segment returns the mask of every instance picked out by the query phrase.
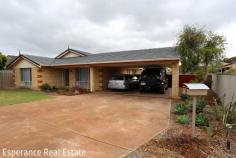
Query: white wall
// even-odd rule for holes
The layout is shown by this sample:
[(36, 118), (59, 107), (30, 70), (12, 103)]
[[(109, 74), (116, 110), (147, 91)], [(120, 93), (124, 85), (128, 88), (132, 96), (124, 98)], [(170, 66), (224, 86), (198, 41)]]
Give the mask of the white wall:
[(212, 75), (212, 90), (217, 93), (218, 96), (221, 97), (225, 95), (225, 96), (224, 100), (226, 104), (227, 104), (232, 101), (232, 97), (234, 94), (234, 98), (233, 101), (236, 102), (236, 75), (225, 75), (217, 74), (219, 75), (213, 74)]

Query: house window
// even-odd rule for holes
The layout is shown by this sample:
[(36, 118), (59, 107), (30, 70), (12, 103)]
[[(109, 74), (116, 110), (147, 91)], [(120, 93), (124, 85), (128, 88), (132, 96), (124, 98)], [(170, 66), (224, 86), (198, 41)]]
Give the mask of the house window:
[(78, 88), (84, 89), (88, 89), (90, 88), (90, 84), (89, 79), (90, 81), (89, 76), (89, 69), (87, 68), (80, 68), (76, 69), (76, 85), (80, 87)]
[(24, 87), (30, 88), (32, 84), (32, 77), (31, 68), (21, 68), (21, 86)]

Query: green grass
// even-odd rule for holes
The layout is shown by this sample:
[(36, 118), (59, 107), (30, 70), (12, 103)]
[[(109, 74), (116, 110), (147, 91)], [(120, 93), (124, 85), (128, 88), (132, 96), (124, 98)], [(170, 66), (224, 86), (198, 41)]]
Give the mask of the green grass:
[(34, 91), (26, 89), (12, 89), (10, 90), (0, 90), (0, 106), (9, 105), (17, 104), (22, 103), (30, 102), (32, 101), (46, 99), (51, 98), (52, 97), (44, 93), (39, 91)]

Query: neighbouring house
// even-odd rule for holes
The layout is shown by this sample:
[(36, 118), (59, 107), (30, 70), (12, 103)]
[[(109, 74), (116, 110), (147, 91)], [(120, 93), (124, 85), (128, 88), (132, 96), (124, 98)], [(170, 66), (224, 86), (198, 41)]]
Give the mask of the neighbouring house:
[(223, 63), (223, 65), (219, 70), (220, 73), (223, 73), (231, 69), (236, 69), (236, 62), (231, 62), (233, 63)]
[(107, 89), (107, 82), (111, 75), (122, 73), (128, 73), (132, 74), (137, 73), (145, 67), (154, 66), (164, 66), (172, 69), (172, 98), (178, 98), (179, 90), (179, 58), (174, 47), (168, 47), (162, 48), (136, 50), (103, 53), (94, 54), (69, 48), (54, 58), (43, 57), (41, 56), (25, 55), (21, 54), (8, 65), (8, 67), (13, 69), (14, 73), (15, 87), (26, 87), (38, 90), (41, 84), (47, 83), (52, 86), (58, 87), (78, 85), (80, 88), (87, 89), (92, 92)]

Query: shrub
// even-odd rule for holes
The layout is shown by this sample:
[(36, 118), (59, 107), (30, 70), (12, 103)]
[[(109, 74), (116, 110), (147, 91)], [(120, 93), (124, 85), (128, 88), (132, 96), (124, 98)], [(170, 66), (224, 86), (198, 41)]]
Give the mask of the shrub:
[(60, 87), (59, 90), (62, 91), (69, 91), (70, 89), (70, 87), (68, 86), (63, 86), (65, 87)]
[(72, 87), (73, 91), (79, 91), (80, 90), (79, 86), (76, 86)]
[[(206, 103), (204, 98), (201, 97), (197, 99), (196, 106), (196, 112), (197, 114), (203, 112), (204, 109), (206, 105)], [(188, 110), (191, 111), (192, 111), (192, 102), (189, 102), (187, 106)]]
[(235, 124), (236, 126), (236, 102), (234, 102), (234, 97), (235, 99), (234, 93), (232, 97), (231, 96), (231, 101), (228, 103), (225, 102), (225, 98), (226, 96), (225, 94), (222, 98), (222, 102), (220, 99), (221, 98), (216, 98), (215, 101), (216, 107), (215, 105), (215, 110), (217, 117), (218, 115), (219, 120), (222, 120), (222, 122), (224, 125), (229, 124)]
[[(194, 74), (196, 75), (197, 79), (195, 79), (196, 82), (195, 83), (198, 83), (204, 80), (205, 73), (205, 69), (204, 71), (203, 67), (200, 67), (196, 70), (195, 70)], [(195, 82), (191, 82), (193, 83)]]
[(203, 112), (204, 107), (205, 109), (206, 104), (205, 99), (202, 97), (201, 97), (197, 99), (196, 108), (196, 113), (200, 113)]
[(52, 89), (52, 87), (47, 83), (43, 84), (40, 86), (40, 88), (43, 92), (44, 91), (51, 91)]
[(196, 120), (195, 124), (198, 126), (209, 126), (209, 124), (207, 116), (203, 114), (197, 114), (196, 116)]
[(236, 68), (232, 68), (227, 71), (223, 73), (225, 74), (232, 75), (236, 75)]
[(177, 104), (176, 104), (174, 113), (181, 115), (182, 115), (187, 113), (187, 109), (185, 105), (183, 103), (179, 103)]
[(70, 88), (67, 86), (63, 87), (59, 87), (57, 92), (60, 94), (62, 94), (66, 95), (68, 92)]
[(186, 115), (181, 115), (177, 117), (177, 123), (184, 124), (189, 124), (189, 117)]
[(181, 94), (181, 96), (180, 96), (182, 101), (184, 101), (188, 100), (189, 96), (186, 94)]
[(69, 95), (75, 95), (79, 93), (79, 89), (78, 86), (71, 87), (67, 86), (63, 87), (60, 87), (57, 92), (60, 94)]
[(57, 91), (59, 89), (57, 87), (53, 86), (52, 89), (52, 91)]

